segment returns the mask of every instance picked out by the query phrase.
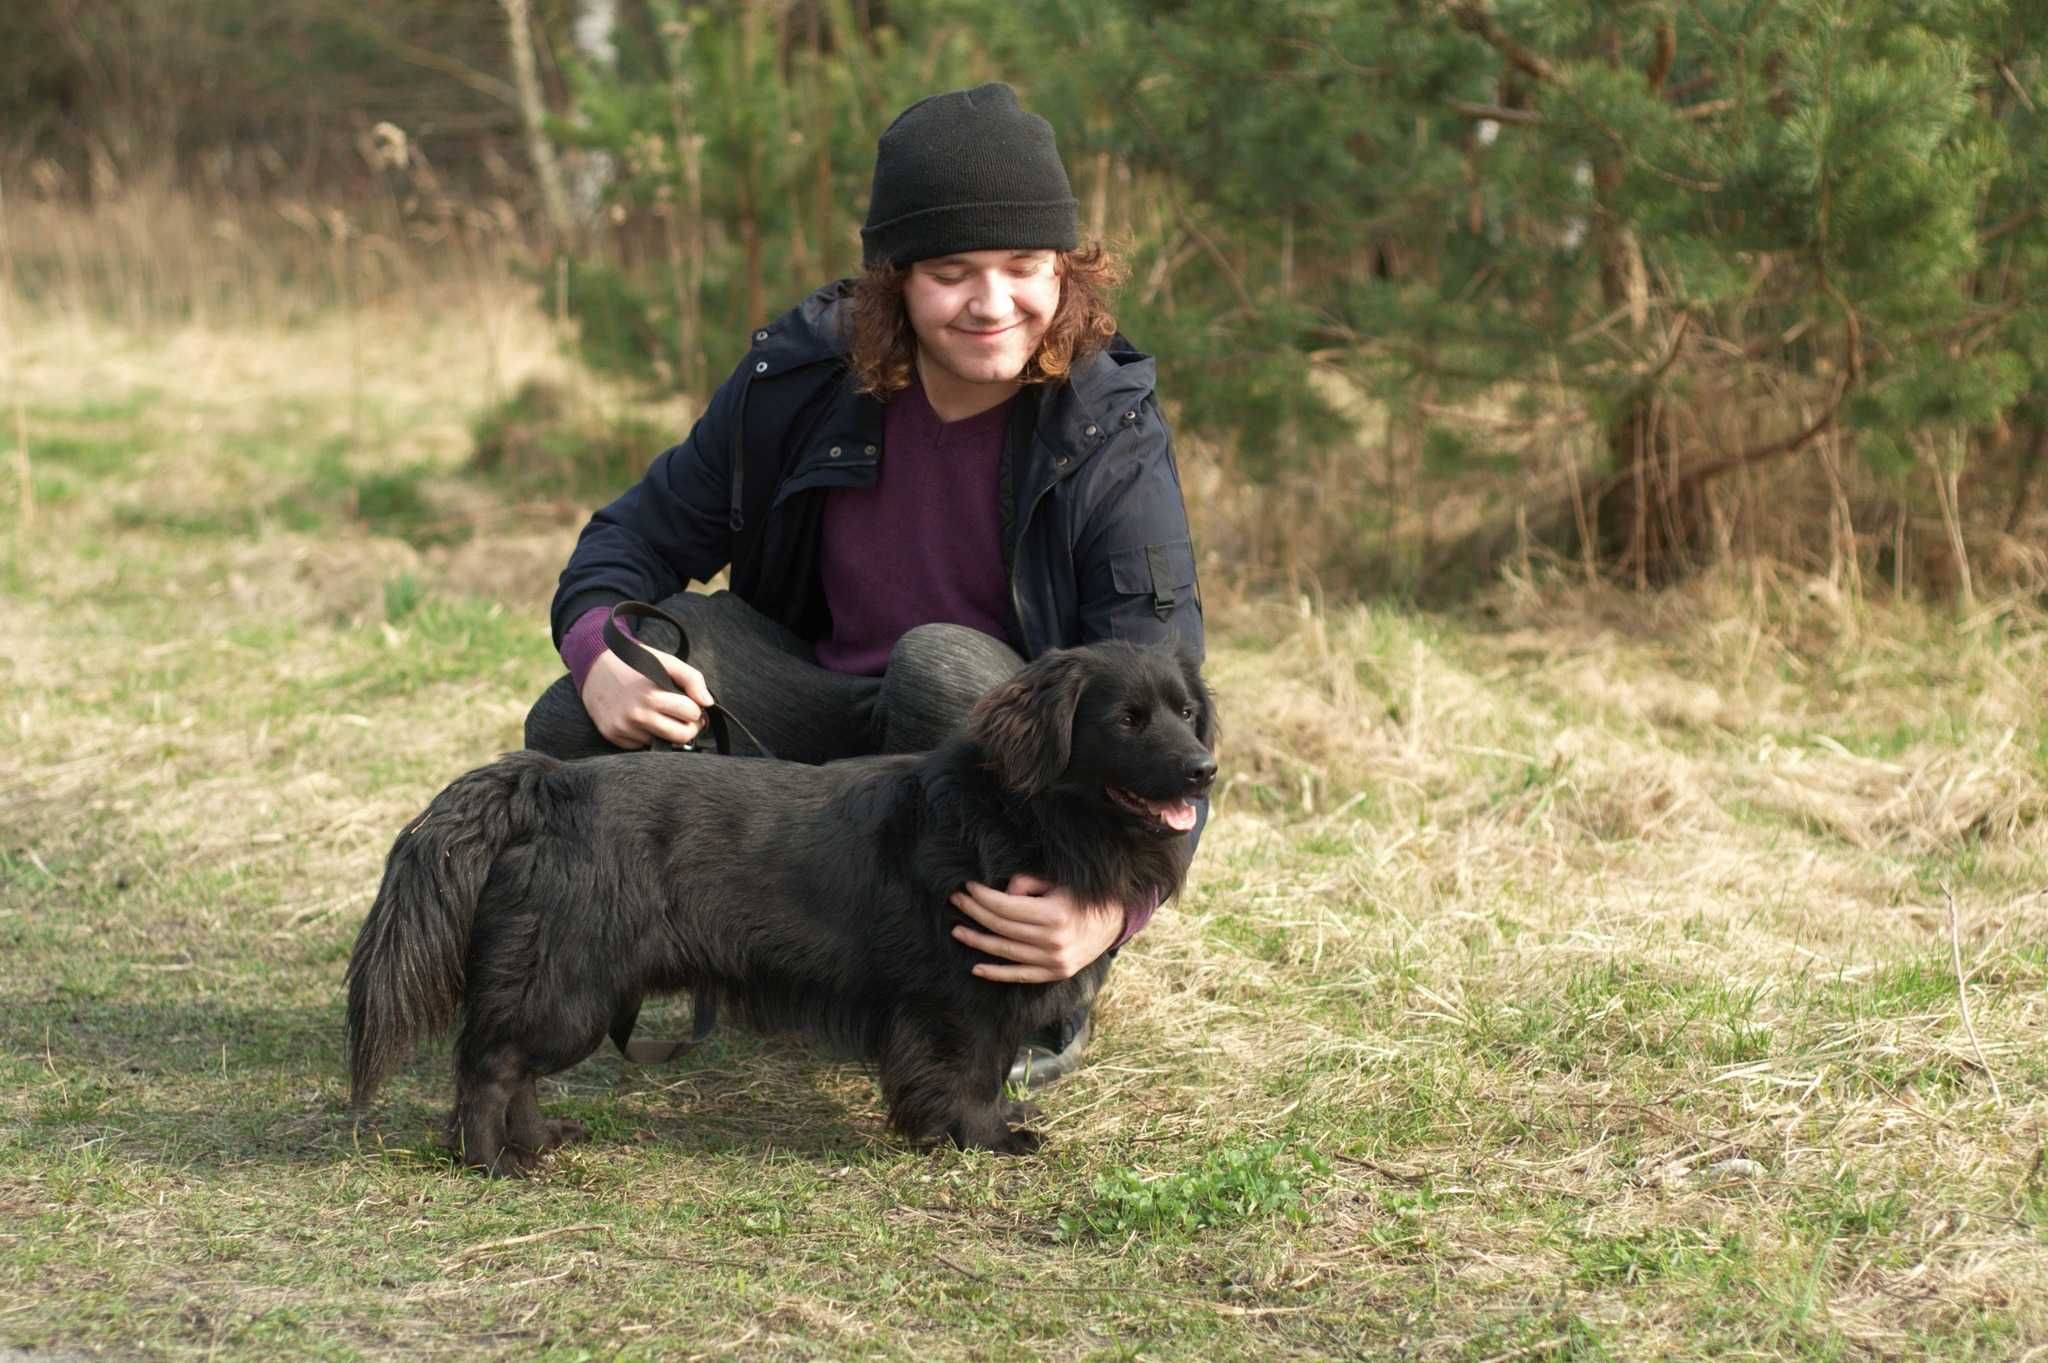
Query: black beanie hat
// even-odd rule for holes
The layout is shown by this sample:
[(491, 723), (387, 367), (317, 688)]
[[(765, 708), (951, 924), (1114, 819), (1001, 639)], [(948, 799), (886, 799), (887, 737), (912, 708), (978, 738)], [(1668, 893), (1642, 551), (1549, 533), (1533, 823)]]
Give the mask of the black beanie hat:
[(1048, 122), (1020, 109), (1015, 92), (1007, 84), (991, 83), (922, 99), (901, 113), (880, 137), (867, 222), (862, 229), (864, 266), (887, 262), (899, 266), (933, 257), (983, 249), (1074, 249), (1077, 242), (1076, 204)]

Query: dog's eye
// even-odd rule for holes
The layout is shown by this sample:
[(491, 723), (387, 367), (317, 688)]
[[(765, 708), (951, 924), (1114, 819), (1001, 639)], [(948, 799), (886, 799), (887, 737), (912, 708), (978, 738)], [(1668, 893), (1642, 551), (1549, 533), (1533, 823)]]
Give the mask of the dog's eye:
[(1196, 713), (1196, 707), (1191, 703), (1182, 706), (1179, 712), (1180, 716), (1184, 721), (1191, 722), (1195, 719)]
[(1145, 714), (1141, 709), (1130, 708), (1118, 713), (1117, 721), (1120, 727), (1127, 730), (1137, 730), (1143, 726), (1145, 719)]

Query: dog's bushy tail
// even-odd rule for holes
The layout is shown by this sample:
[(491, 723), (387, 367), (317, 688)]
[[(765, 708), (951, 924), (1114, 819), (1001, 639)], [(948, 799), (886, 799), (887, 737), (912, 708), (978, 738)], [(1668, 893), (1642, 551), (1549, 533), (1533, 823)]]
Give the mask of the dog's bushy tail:
[(453, 1020), (463, 992), (465, 963), (477, 903), (494, 860), (503, 849), (539, 823), (540, 778), (561, 764), (537, 752), (515, 753), (458, 778), (400, 833), (387, 859), (378, 895), (359, 933), (347, 971), (349, 1048), (353, 1105), (362, 1106), (421, 1039), (444, 1031)]

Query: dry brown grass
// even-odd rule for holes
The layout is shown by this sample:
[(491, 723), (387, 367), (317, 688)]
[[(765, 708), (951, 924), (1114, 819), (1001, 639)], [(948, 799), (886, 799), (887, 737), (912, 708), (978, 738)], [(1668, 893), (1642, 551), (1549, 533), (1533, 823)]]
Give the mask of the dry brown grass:
[[(788, 1048), (737, 1043), (697, 1068), (638, 1075), (595, 1060), (554, 1087), (606, 1133), (526, 1193), (483, 1188), (417, 1157), (443, 1086), (428, 1064), (365, 1126), (342, 1113), (334, 1013), (341, 959), (393, 831), (447, 778), (515, 741), (525, 703), (553, 675), (543, 605), (576, 524), (516, 518), (472, 488), (473, 537), (423, 550), (350, 521), (227, 532), (121, 517), (121, 507), (200, 509), (291, 489), (318, 441), (357, 428), (349, 469), (460, 465), (485, 366), (457, 309), (358, 326), (341, 317), (288, 330), (130, 329), (43, 315), (13, 339), (34, 430), (133, 440), (132, 464), (71, 483), (9, 532), (0, 689), (0, 931), (34, 978), (12, 982), (0, 1202), (53, 1242), (0, 1234), (0, 1277), (50, 1325), (0, 1312), (0, 1339), (240, 1356), (334, 1344), (373, 1357), (530, 1353), (590, 1344), (741, 1356), (1091, 1357), (1135, 1341), (1143, 1357), (2019, 1357), (2048, 1345), (2048, 1214), (2038, 1162), (2048, 1128), (2048, 956), (2047, 630), (2016, 604), (1961, 623), (1932, 610), (1864, 604), (1786, 574), (1729, 571), (1652, 598), (1516, 579), (1457, 616), (1251, 597), (1211, 603), (1227, 772), (1189, 893), (1121, 957), (1090, 1067), (1049, 1100), (1050, 1158), (1010, 1164), (897, 1152), (864, 1076)], [(1096, 1178), (1127, 1169), (1155, 1179), (1270, 1135), (1326, 1154), (1304, 1225), (1254, 1217), (1204, 1234), (1055, 1239)], [(507, 298), (493, 369), (508, 382), (561, 365), (546, 326)], [(426, 603), (393, 619), (386, 591), (405, 578)], [(270, 1032), (283, 1059), (241, 1061)]]

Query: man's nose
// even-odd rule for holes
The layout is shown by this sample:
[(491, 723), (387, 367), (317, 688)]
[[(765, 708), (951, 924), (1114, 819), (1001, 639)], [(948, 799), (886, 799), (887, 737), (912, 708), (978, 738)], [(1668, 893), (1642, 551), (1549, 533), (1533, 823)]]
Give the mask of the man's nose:
[(981, 319), (997, 320), (1007, 316), (1012, 309), (1010, 293), (1006, 283), (999, 276), (983, 275), (978, 277), (977, 284), (968, 301), (970, 314)]

